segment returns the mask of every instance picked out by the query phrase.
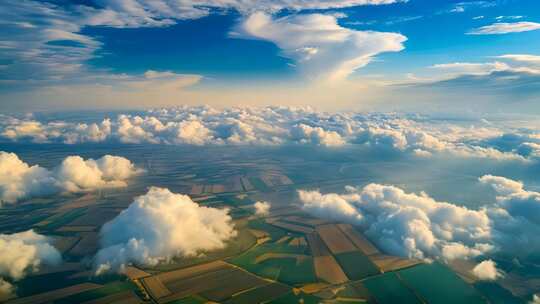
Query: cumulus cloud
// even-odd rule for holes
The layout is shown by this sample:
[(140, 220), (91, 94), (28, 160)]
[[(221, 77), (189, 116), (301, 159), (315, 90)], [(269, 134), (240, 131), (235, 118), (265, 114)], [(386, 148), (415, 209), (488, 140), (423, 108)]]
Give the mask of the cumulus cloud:
[(339, 25), (336, 17), (332, 15), (316, 14), (304, 14), (275, 18), (263, 12), (258, 12), (251, 15), (238, 25), (236, 31), (231, 34), (235, 37), (239, 37), (266, 40), (273, 42), (281, 49), (284, 55), (294, 60), (304, 74), (311, 78), (332, 81), (343, 80), (357, 69), (367, 65), (376, 55), (386, 52), (395, 52), (400, 51), (404, 48), (403, 43), (407, 38), (401, 34), (370, 31), (358, 31), (343, 27)]
[(496, 264), (494, 261), (490, 260), (485, 260), (476, 265), (472, 270), (473, 275), (476, 277), (480, 280), (487, 281), (494, 281), (504, 276), (504, 275), (501, 271), (497, 269)]
[(162, 262), (166, 262), (176, 257), (194, 256), (209, 251), (224, 248), (227, 241), (237, 235), (227, 209), (219, 209), (201, 206), (191, 200), (189, 196), (172, 193), (168, 189), (152, 187), (147, 194), (137, 197), (131, 205), (111, 221), (105, 224), (100, 231), (101, 247), (95, 258), (96, 273), (102, 273), (108, 271), (121, 271), (128, 264), (132, 263), (152, 266)]
[(23, 161), (14, 153), (0, 152), (0, 202), (9, 203), (32, 197), (50, 195), (61, 191), (72, 192), (90, 191), (101, 188), (124, 187), (128, 179), (141, 172), (127, 159), (121, 157), (106, 155), (97, 160), (89, 159), (85, 160), (79, 156), (67, 156), (59, 166), (51, 170), (35, 165), (31, 166)]
[[(492, 186), (497, 192), (496, 204), (489, 205), (476, 210), (446, 202), (436, 201), (425, 193), (416, 194), (408, 193), (397, 187), (377, 184), (370, 184), (362, 188), (347, 187), (344, 194), (331, 193), (323, 194), (318, 191), (299, 191), (300, 200), (305, 210), (320, 217), (349, 222), (359, 226), (370, 239), (386, 252), (397, 255), (418, 258), (435, 258), (444, 260), (467, 259), (494, 254), (513, 257), (526, 258), (538, 251), (540, 244), (536, 236), (540, 231), (540, 193), (525, 190), (522, 183), (505, 178), (488, 175), (480, 178), (480, 182)], [(477, 271), (484, 271), (490, 268), (490, 263), (484, 263)]]
[(517, 22), (509, 23), (501, 22), (488, 25), (469, 31), (468, 34), (473, 35), (484, 35), (503, 34), (523, 32), (531, 31), (540, 29), (540, 23), (523, 21), (521, 22)]
[(258, 201), (254, 204), (255, 214), (260, 216), (264, 216), (268, 215), (271, 207), (271, 205), (269, 202), (263, 201)]
[(0, 234), (0, 276), (7, 277), (17, 280), (22, 278), (28, 273), (39, 269), (40, 264), (56, 264), (60, 262), (61, 256), (59, 252), (50, 244), (48, 239), (44, 236), (36, 233), (32, 230), (13, 234)]
[(513, 217), (517, 217), (525, 219), (530, 222), (540, 225), (540, 192), (528, 191), (523, 188), (523, 183), (499, 176), (486, 175), (479, 178), (480, 182), (489, 185), (498, 193), (497, 200), (500, 206)]
[(7, 280), (16, 281), (24, 278), (27, 274), (38, 270), (41, 265), (55, 265), (59, 264), (61, 260), (61, 253), (51, 245), (48, 238), (42, 235), (36, 233), (32, 230), (11, 234), (0, 234), (0, 299), (5, 299), (10, 297), (14, 290), (14, 286)]
[(12, 203), (18, 200), (34, 196), (51, 194), (55, 192), (55, 181), (50, 171), (37, 165), (31, 166), (19, 159), (17, 154), (0, 151), (0, 202)]

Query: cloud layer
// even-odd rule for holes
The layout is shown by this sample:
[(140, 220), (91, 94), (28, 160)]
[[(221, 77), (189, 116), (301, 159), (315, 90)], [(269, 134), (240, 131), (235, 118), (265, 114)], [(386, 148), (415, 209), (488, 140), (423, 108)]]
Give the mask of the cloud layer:
[(176, 257), (194, 256), (212, 250), (223, 248), (228, 240), (236, 235), (232, 221), (227, 209), (219, 209), (200, 206), (191, 200), (189, 196), (172, 193), (168, 189), (152, 187), (147, 194), (137, 197), (130, 206), (111, 221), (103, 226), (100, 233), (101, 239), (101, 248), (95, 258), (96, 273), (102, 273), (108, 271), (121, 271), (128, 264), (132, 263), (152, 266), (162, 262), (166, 262)]
[(97, 160), (89, 159), (85, 160), (79, 156), (67, 156), (59, 166), (51, 170), (35, 165), (31, 166), (24, 162), (14, 153), (0, 152), (0, 201), (4, 203), (11, 203), (32, 197), (49, 195), (60, 192), (77, 192), (90, 191), (102, 188), (125, 187), (127, 180), (140, 172), (128, 159), (116, 156), (106, 155)]
[[(344, 221), (360, 226), (371, 240), (386, 252), (402, 256), (418, 258), (435, 258), (444, 260), (467, 259), (494, 254), (525, 258), (538, 251), (540, 243), (535, 236), (540, 230), (539, 212), (540, 208), (540, 193), (524, 190), (521, 183), (502, 177), (487, 175), (478, 179), (482, 183), (491, 185), (498, 193), (496, 204), (475, 210), (445, 202), (436, 201), (423, 192), (419, 194), (407, 193), (398, 187), (376, 184), (370, 184), (362, 188), (356, 188), (348, 186), (345, 194), (330, 193), (322, 194), (318, 191), (299, 191), (299, 196), (305, 210), (320, 217)], [(477, 271), (479, 276), (486, 278), (488, 270), (492, 270), (496, 267), (486, 262)]]
[[(328, 147), (338, 147), (346, 145), (361, 145), (398, 155), (415, 155), (420, 157), (441, 156), (465, 158), (482, 158), (523, 162), (537, 157), (540, 153), (540, 130), (530, 128), (496, 126), (484, 120), (469, 121), (467, 126), (449, 121), (440, 121), (417, 115), (406, 115), (352, 112), (332, 113), (317, 111), (310, 108), (276, 107), (252, 108), (229, 108), (220, 110), (205, 106), (197, 107), (185, 107), (156, 109), (135, 114), (120, 114), (115, 119), (105, 118), (100, 122), (90, 122), (42, 121), (28, 117), (1, 116), (0, 125), (0, 137), (5, 141), (15, 141), (41, 143), (51, 142), (68, 144), (110, 142), (132, 144), (226, 145), (314, 145)], [(520, 138), (503, 147), (499, 144), (501, 136), (512, 136)]]

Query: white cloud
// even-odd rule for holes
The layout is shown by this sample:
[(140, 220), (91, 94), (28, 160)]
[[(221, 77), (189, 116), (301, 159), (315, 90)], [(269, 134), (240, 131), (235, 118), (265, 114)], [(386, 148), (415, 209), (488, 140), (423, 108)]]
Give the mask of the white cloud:
[[(398, 187), (375, 184), (370, 184), (362, 188), (346, 187), (347, 192), (343, 194), (332, 193), (322, 194), (318, 191), (299, 191), (299, 196), (305, 210), (320, 217), (349, 222), (359, 226), (370, 239), (386, 252), (407, 257), (424, 258), (436, 258), (444, 260), (467, 259), (494, 254), (500, 257), (526, 259), (540, 250), (540, 242), (537, 236), (540, 232), (540, 193), (525, 190), (522, 183), (501, 177), (487, 175), (478, 179), (481, 183), (491, 185), (497, 191), (496, 203), (485, 206), (475, 210), (449, 203), (436, 201), (423, 192), (419, 194), (407, 193)], [(486, 262), (477, 271), (488, 271), (492, 265)]]
[(271, 207), (271, 204), (268, 202), (262, 201), (258, 201), (254, 203), (255, 214), (260, 216), (264, 216), (268, 215)]
[(226, 1), (216, 0), (186, 1), (156, 0), (152, 1), (142, 0), (101, 0), (100, 2), (105, 8), (101, 10), (91, 10), (85, 7), (88, 17), (88, 23), (92, 25), (103, 25), (117, 27), (144, 27), (167, 26), (176, 23), (175, 19), (197, 19), (211, 14), (213, 10), (233, 9), (243, 14), (249, 14), (258, 11), (263, 11), (267, 13), (274, 13), (284, 10), (296, 10), (294, 11), (321, 9), (334, 9), (365, 5), (381, 5), (399, 2), (404, 2), (404, 0), (345, 0), (341, 1), (327, 0), (306, 1), (300, 0), (283, 0), (271, 1), (267, 0), (247, 1), (238, 0)]
[(0, 234), (0, 276), (9, 278), (16, 280), (23, 278), (27, 273), (38, 270), (41, 264), (58, 264), (61, 259), (60, 253), (50, 244), (48, 239), (44, 236), (36, 233), (32, 230), (13, 234)]
[(49, 171), (37, 165), (30, 166), (18, 158), (17, 154), (0, 151), (0, 202), (9, 203), (13, 203), (18, 200), (34, 196), (51, 194), (56, 192), (55, 185), (55, 180)]
[(367, 236), (386, 252), (397, 255), (415, 258), (441, 258), (446, 260), (476, 257), (494, 249), (489, 243), (491, 231), (487, 214), (481, 210), (472, 210), (444, 202), (438, 202), (423, 193), (418, 195), (405, 192), (397, 187), (374, 184), (370, 184), (361, 189), (347, 186), (348, 193), (342, 195), (333, 193), (327, 194), (322, 194), (317, 191), (298, 191), (304, 209), (318, 216), (346, 221), (359, 226), (363, 228)]
[(123, 187), (127, 186), (126, 180), (127, 180), (140, 172), (128, 159), (116, 156), (106, 155), (96, 160), (91, 159), (85, 160), (79, 156), (70, 156), (65, 158), (62, 162), (60, 166), (55, 169), (54, 174), (56, 181), (65, 191), (72, 192), (88, 191), (96, 189), (105, 188)]
[(501, 207), (509, 213), (512, 217), (525, 219), (530, 222), (540, 225), (540, 192), (528, 191), (523, 188), (523, 183), (499, 176), (485, 175), (478, 180), (483, 183), (489, 185), (498, 193), (497, 200)]
[(517, 22), (509, 23), (501, 22), (488, 25), (469, 31), (468, 34), (473, 35), (484, 35), (503, 34), (523, 32), (531, 31), (540, 29), (540, 23), (523, 21), (521, 22)]
[(191, 200), (189, 196), (172, 193), (168, 189), (152, 187), (147, 194), (137, 197), (133, 203), (115, 218), (103, 226), (100, 232), (101, 240), (101, 248), (95, 258), (96, 273), (101, 273), (107, 271), (121, 271), (127, 264), (132, 263), (154, 266), (161, 262), (166, 262), (176, 257), (194, 256), (205, 252), (225, 247), (226, 241), (237, 235), (227, 209), (219, 209), (201, 206)]
[(498, 270), (496, 266), (497, 266), (495, 262), (491, 260), (484, 260), (478, 264), (472, 269), (472, 273), (480, 280), (487, 281), (493, 281), (504, 276), (504, 274), (499, 270)]
[(294, 125), (291, 132), (294, 139), (302, 143), (311, 143), (328, 147), (341, 146), (346, 143), (339, 133), (332, 131), (327, 131), (320, 127), (312, 127), (304, 124)]
[[(136, 114), (121, 114), (115, 119), (104, 118), (101, 123), (73, 122), (60, 121), (42, 122), (31, 117), (23, 118), (4, 116), (0, 120), (0, 137), (8, 141), (33, 142), (37, 143), (50, 142), (72, 144), (91, 142), (106, 142), (197, 145), (272, 145), (295, 144), (337, 147), (349, 144), (358, 144), (395, 153), (428, 157), (482, 158), (504, 161), (514, 161), (525, 162), (537, 159), (540, 155), (540, 138), (533, 137), (537, 130), (512, 129), (487, 125), (483, 121), (473, 122), (484, 126), (478, 127), (473, 125), (466, 127), (448, 122), (440, 123), (434, 120), (404, 115), (355, 112), (329, 113), (306, 108), (282, 107), (267, 107), (259, 108), (243, 107), (227, 108), (218, 110), (207, 106), (199, 107), (181, 107), (156, 109)], [(523, 139), (513, 147), (500, 147), (496, 144), (497, 138), (505, 134), (513, 134)], [(30, 131), (20, 131), (20, 126), (33, 125)]]
[(50, 195), (61, 191), (72, 192), (90, 191), (101, 188), (124, 187), (128, 179), (141, 172), (127, 159), (121, 157), (106, 155), (96, 160), (91, 159), (85, 160), (79, 156), (70, 156), (65, 158), (60, 165), (51, 171), (36, 165), (31, 166), (19, 159), (16, 154), (0, 151), (0, 202), (11, 203), (31, 197)]
[(376, 55), (386, 52), (397, 52), (404, 48), (403, 43), (407, 38), (401, 34), (369, 31), (358, 31), (343, 27), (339, 25), (335, 16), (320, 14), (304, 14), (275, 18), (263, 12), (258, 12), (252, 14), (240, 23), (231, 35), (237, 37), (267, 40), (272, 42), (282, 49), (284, 55), (296, 61), (297, 65), (308, 78), (324, 80), (333, 82), (343, 80), (357, 69), (367, 65)]

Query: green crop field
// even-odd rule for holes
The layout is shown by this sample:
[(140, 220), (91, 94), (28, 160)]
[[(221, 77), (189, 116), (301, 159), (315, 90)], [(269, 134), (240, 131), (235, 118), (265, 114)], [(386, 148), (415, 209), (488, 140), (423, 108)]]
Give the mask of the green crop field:
[(468, 303), (472, 304), (481, 303), (487, 303), (487, 300), (473, 287), (464, 281), (448, 268), (436, 262), (431, 264), (424, 264), (402, 270), (398, 272), (402, 280), (411, 288), (421, 295), (422, 298), (429, 303), (451, 304), (460, 303)]
[(380, 273), (379, 269), (373, 264), (369, 258), (362, 253), (358, 251), (353, 251), (335, 255), (336, 260), (344, 271), (347, 276), (350, 280), (359, 280), (371, 276), (375, 275)]
[(375, 298), (378, 304), (393, 304), (397, 303), (404, 304), (418, 304), (422, 303), (415, 295), (415, 294), (402, 283), (395, 273), (390, 272), (384, 274), (369, 278), (363, 282), (365, 287), (369, 290), (370, 294)]
[(87, 291), (63, 298), (59, 300), (55, 301), (55, 304), (68, 304), (81, 303), (101, 298), (106, 296), (124, 291), (131, 290), (136, 290), (137, 288), (133, 283), (126, 281), (122, 282), (115, 282), (107, 284), (100, 288), (92, 290)]

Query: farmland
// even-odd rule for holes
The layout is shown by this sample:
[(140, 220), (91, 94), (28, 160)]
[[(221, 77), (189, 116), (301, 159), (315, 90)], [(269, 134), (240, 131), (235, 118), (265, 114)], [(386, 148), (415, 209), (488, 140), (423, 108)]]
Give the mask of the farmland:
[[(298, 202), (296, 190), (309, 188), (336, 189), (352, 182), (363, 183), (372, 165), (365, 165), (362, 175), (356, 175), (337, 159), (330, 159), (339, 166), (321, 164), (319, 159), (331, 156), (306, 154), (300, 147), (300, 156), (286, 154), (278, 150), (270, 150), (242, 153), (243, 149), (203, 151), (186, 147), (178, 150), (166, 146), (151, 152), (145, 146), (134, 145), (123, 149), (121, 153), (143, 167), (148, 172), (126, 188), (31, 200), (21, 203), (22, 212), (9, 207), (0, 210), (0, 228), (12, 232), (15, 217), (20, 218), (17, 229), (32, 229), (51, 236), (54, 245), (61, 251), (64, 263), (58, 266), (45, 267), (17, 282), (17, 295), (7, 303), (152, 303), (197, 304), (210, 302), (232, 304), (271, 303), (406, 303), (488, 303), (487, 293), (497, 293), (517, 302), (521, 299), (499, 284), (469, 284), (444, 265), (391, 255), (375, 245), (377, 241), (367, 237), (359, 227), (337, 221), (318, 218), (302, 209)], [(237, 234), (223, 248), (193, 256), (177, 257), (156, 265), (133, 264), (128, 266), (123, 274), (95, 277), (91, 261), (100, 246), (100, 228), (129, 206), (135, 196), (145, 194), (149, 185), (166, 187), (175, 192), (188, 194), (198, 205), (215, 208), (228, 208)], [(269, 213), (264, 215), (255, 214), (253, 204), (257, 201), (267, 201), (273, 203)], [(71, 152), (58, 147), (57, 159)], [(98, 155), (107, 149), (97, 148), (90, 155)]]

